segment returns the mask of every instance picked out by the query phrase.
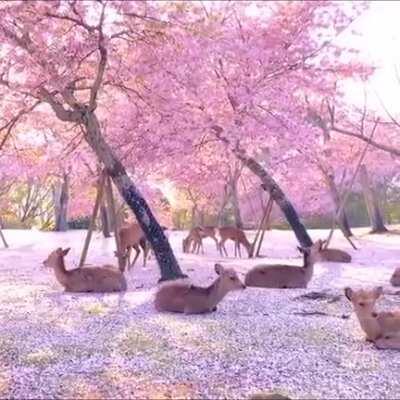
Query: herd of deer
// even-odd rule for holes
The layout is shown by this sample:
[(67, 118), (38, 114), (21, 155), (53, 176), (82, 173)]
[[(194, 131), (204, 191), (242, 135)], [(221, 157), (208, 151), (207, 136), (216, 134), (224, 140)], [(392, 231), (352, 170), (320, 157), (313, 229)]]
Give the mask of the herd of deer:
[[(215, 264), (215, 271), (219, 277), (208, 287), (197, 287), (185, 279), (163, 283), (156, 292), (154, 304), (158, 311), (175, 312), (189, 314), (215, 312), (218, 304), (230, 291), (252, 287), (287, 289), (292, 288), (306, 288), (313, 275), (314, 264), (321, 261), (342, 262), (351, 262), (351, 256), (344, 251), (324, 248), (324, 241), (318, 240), (309, 248), (298, 248), (303, 255), (303, 266), (281, 265), (271, 265), (265, 264), (256, 266), (247, 272), (243, 284), (234, 269)], [(362, 329), (366, 334), (367, 340), (373, 341), (378, 349), (400, 349), (400, 312), (375, 312), (375, 303), (383, 292), (381, 286), (370, 290), (354, 290), (345, 287), (345, 295), (352, 304)], [(66, 270), (64, 259), (69, 250), (58, 248), (49, 255), (43, 265), (53, 268), (58, 282), (69, 292), (115, 292), (126, 291), (127, 284), (124, 272), (110, 265), (104, 265), (100, 267), (82, 267), (71, 270)], [(246, 248), (249, 256), (251, 255), (251, 245), (241, 229), (230, 227), (198, 227), (191, 230), (183, 242), (183, 252), (192, 250), (198, 253), (202, 247), (202, 240), (206, 237), (212, 238), (221, 254), (227, 254), (224, 244), (229, 239), (235, 241), (235, 249), (240, 255), (240, 244)], [(150, 249), (143, 232), (138, 224), (131, 224), (120, 229), (118, 233), (122, 254), (118, 254), (129, 268), (136, 262), (142, 248), (144, 267)], [(400, 267), (392, 275), (390, 282), (393, 286), (400, 286)], [(134, 260), (130, 262), (131, 249), (137, 251)], [(216, 237), (219, 232), (220, 242)]]

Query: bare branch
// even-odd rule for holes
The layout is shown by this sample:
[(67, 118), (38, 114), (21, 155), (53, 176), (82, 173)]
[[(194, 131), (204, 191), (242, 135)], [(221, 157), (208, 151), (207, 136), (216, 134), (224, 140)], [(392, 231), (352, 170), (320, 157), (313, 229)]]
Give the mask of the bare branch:
[(12, 132), (12, 130), (18, 122), (22, 116), (27, 114), (34, 110), (41, 102), (40, 100), (36, 102), (31, 106), (27, 108), (20, 110), (17, 115), (0, 128), (0, 132), (1, 132), (6, 129), (6, 132), (0, 143), (0, 152), (10, 136)]
[(107, 62), (107, 50), (104, 44), (104, 38), (102, 30), (102, 26), (104, 21), (106, 3), (104, 3), (102, 9), (99, 24), (98, 23), (99, 37), (98, 46), (100, 54), (100, 59), (97, 72), (96, 77), (90, 92), (90, 101), (89, 106), (91, 110), (95, 109), (96, 105), (96, 101), (99, 89), (103, 79)]

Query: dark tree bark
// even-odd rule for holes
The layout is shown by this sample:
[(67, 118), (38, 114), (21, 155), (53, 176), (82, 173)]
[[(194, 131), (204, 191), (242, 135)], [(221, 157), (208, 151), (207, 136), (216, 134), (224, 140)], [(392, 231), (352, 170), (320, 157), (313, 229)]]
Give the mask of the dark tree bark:
[(102, 230), (103, 235), (106, 239), (111, 237), (110, 226), (110, 221), (108, 212), (106, 204), (104, 199), (100, 208), (100, 214)]
[[(332, 199), (335, 205), (335, 213), (337, 213), (340, 207), (341, 203), (340, 194), (337, 187), (333, 176), (323, 171), (325, 179), (329, 187)], [(349, 237), (353, 236), (348, 219), (346, 212), (343, 210), (336, 220), (345, 237)]]
[(224, 212), (229, 200), (229, 193), (228, 184), (226, 184), (224, 188), (224, 193), (222, 199), (221, 205), (217, 215), (217, 225), (219, 226), (223, 226), (224, 224)]
[(99, 159), (104, 165), (107, 172), (112, 179), (115, 185), (124, 199), (135, 215), (137, 220), (151, 245), (153, 249), (161, 271), (161, 281), (176, 279), (186, 277), (182, 272), (167, 239), (145, 200), (140, 193), (127, 173), (124, 167), (102, 136), (99, 122), (93, 111), (86, 109), (82, 114), (82, 121), (85, 128), (85, 139), (96, 154)]
[(293, 230), (297, 239), (302, 247), (310, 247), (313, 243), (305, 227), (300, 220), (296, 211), (292, 204), (286, 197), (284, 193), (275, 181), (259, 163), (251, 157), (247, 156), (243, 151), (237, 150), (234, 152), (238, 158), (243, 162), (245, 166), (249, 168), (253, 173), (259, 177), (262, 182), (262, 188), (268, 192), (273, 200), (280, 208), (289, 224)]
[(388, 231), (384, 224), (383, 216), (382, 214), (378, 196), (375, 189), (371, 184), (369, 178), (366, 166), (362, 165), (360, 169), (360, 180), (362, 187), (364, 195), (365, 202), (369, 217), (372, 230), (371, 229), (371, 233), (383, 233)]
[(238, 177), (235, 176), (231, 181), (230, 186), (231, 184), (231, 201), (233, 209), (235, 221), (235, 224), (237, 228), (243, 229), (243, 220), (242, 220), (240, 208), (238, 194), (237, 185), (238, 181)]
[[(236, 157), (262, 181), (261, 187), (266, 191), (268, 191), (271, 198), (280, 208), (289, 224), (293, 230), (298, 241), (302, 247), (310, 247), (313, 243), (305, 227), (300, 220), (296, 211), (292, 204), (286, 197), (284, 193), (272, 177), (254, 158), (247, 156), (244, 150), (237, 146), (231, 149)], [(228, 139), (222, 135), (223, 129), (217, 125), (213, 125), (212, 130), (215, 136), (226, 144), (231, 145)]]
[(68, 214), (69, 192), (69, 178), (68, 174), (64, 172), (63, 175), (63, 180), (60, 188), (55, 190), (54, 196), (55, 206), (55, 231), (68, 231)]

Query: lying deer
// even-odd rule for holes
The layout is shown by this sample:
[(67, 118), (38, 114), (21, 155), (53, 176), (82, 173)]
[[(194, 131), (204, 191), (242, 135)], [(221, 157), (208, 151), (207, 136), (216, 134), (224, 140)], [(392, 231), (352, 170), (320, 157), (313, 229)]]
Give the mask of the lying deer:
[(370, 290), (362, 289), (354, 290), (348, 287), (344, 289), (345, 295), (352, 304), (362, 329), (366, 335), (366, 340), (373, 342), (378, 349), (396, 349), (400, 350), (400, 311), (388, 312), (375, 312), (375, 306), (376, 302), (383, 292), (382, 287), (377, 287)]
[(219, 234), (221, 238), (219, 245), (220, 254), (223, 256), (223, 251), (227, 257), (228, 255), (227, 251), (225, 247), (225, 242), (230, 239), (230, 240), (234, 241), (235, 245), (235, 257), (237, 249), (241, 258), (240, 245), (243, 245), (246, 249), (250, 258), (252, 251), (252, 247), (245, 234), (243, 230), (239, 228), (233, 227), (219, 227)]
[(236, 272), (232, 268), (227, 269), (219, 264), (215, 264), (215, 271), (219, 276), (210, 286), (206, 288), (195, 286), (184, 280), (168, 282), (163, 284), (158, 290), (155, 297), (155, 308), (159, 311), (165, 311), (189, 314), (193, 314), (206, 313), (216, 311), (217, 305), (224, 297), (230, 291), (241, 289), (245, 289), (245, 285), (240, 280)]
[[(337, 262), (346, 263), (350, 263), (352, 259), (351, 255), (344, 251), (337, 249), (327, 248), (323, 248), (321, 252), (322, 261)], [(322, 242), (323, 246), (328, 242), (324, 239)]]
[(306, 288), (312, 277), (315, 263), (321, 260), (322, 241), (318, 240), (309, 248), (297, 247), (303, 255), (303, 267), (284, 265), (259, 265), (254, 267), (246, 274), (245, 281), (246, 286), (270, 288)]
[(184, 254), (185, 253), (191, 252), (190, 248), (192, 245), (192, 252), (196, 252), (196, 254), (199, 254), (200, 248), (202, 249), (202, 253), (204, 253), (204, 250), (202, 242), (202, 228), (198, 227), (195, 227), (190, 230), (187, 237), (183, 239), (182, 244)]
[(394, 286), (400, 286), (400, 268), (397, 268), (394, 272), (390, 280), (391, 285)]
[(44, 266), (53, 268), (55, 273), (56, 278), (60, 284), (64, 287), (66, 292), (97, 292), (101, 293), (108, 292), (115, 292), (126, 291), (127, 287), (127, 282), (122, 272), (110, 265), (105, 265), (101, 267), (82, 267), (72, 270), (66, 270), (64, 261), (64, 257), (68, 254), (70, 248), (64, 249), (58, 248), (50, 254), (48, 258), (43, 262)]

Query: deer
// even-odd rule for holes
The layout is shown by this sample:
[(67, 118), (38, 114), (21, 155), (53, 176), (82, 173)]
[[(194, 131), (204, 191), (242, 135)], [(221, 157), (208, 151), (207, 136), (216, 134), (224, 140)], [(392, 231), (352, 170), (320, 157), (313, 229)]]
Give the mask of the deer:
[(216, 236), (217, 230), (217, 228), (213, 226), (207, 226), (203, 227), (203, 225), (201, 228), (200, 235), (202, 239), (209, 237), (215, 241), (216, 247), (218, 251), (219, 249), (219, 245), (218, 240)]
[(396, 268), (391, 277), (390, 282), (392, 286), (400, 286), (400, 268)]
[(344, 292), (347, 299), (351, 302), (356, 315), (362, 329), (366, 335), (366, 340), (372, 342), (379, 349), (393, 349), (400, 350), (400, 311), (376, 312), (375, 307), (376, 302), (383, 293), (383, 287), (376, 287), (372, 289), (364, 289), (354, 290), (349, 287), (345, 287)]
[(173, 281), (164, 283), (158, 290), (155, 297), (154, 304), (157, 311), (164, 312), (171, 312), (189, 314), (197, 314), (213, 312), (217, 311), (217, 304), (221, 302), (228, 292), (247, 288), (240, 280), (236, 272), (231, 268), (225, 268), (219, 264), (215, 264), (215, 271), (218, 276), (216, 280), (208, 287), (199, 287), (192, 284), (186, 280)]
[(245, 276), (245, 285), (251, 287), (276, 288), (282, 289), (291, 288), (306, 288), (313, 275), (314, 265), (316, 262), (321, 261), (322, 241), (318, 240), (310, 247), (306, 248), (298, 247), (299, 251), (303, 254), (303, 267), (287, 265), (259, 265), (252, 268)]
[(235, 242), (235, 257), (237, 249), (241, 258), (240, 245), (243, 245), (246, 249), (250, 258), (252, 254), (252, 247), (245, 234), (243, 230), (239, 228), (235, 227), (221, 227), (218, 229), (221, 239), (219, 243), (219, 248), (221, 256), (223, 256), (223, 251), (227, 257), (228, 255), (225, 246), (225, 242), (229, 239)]
[[(323, 261), (333, 262), (350, 263), (352, 259), (351, 255), (346, 252), (342, 250), (323, 247), (325, 248), (322, 249), (321, 254)], [(322, 242), (324, 247), (326, 244), (328, 240), (323, 240)]]
[(195, 227), (190, 230), (187, 237), (183, 239), (182, 244), (182, 248), (184, 253), (186, 253), (190, 252), (190, 248), (192, 245), (192, 252), (196, 252), (196, 254), (199, 254), (200, 248), (202, 249), (202, 253), (204, 253), (204, 250), (202, 242), (202, 228), (198, 227)]
[(57, 280), (64, 288), (66, 292), (94, 292), (98, 293), (115, 292), (119, 292), (126, 291), (127, 287), (127, 283), (125, 277), (121, 271), (111, 265), (107, 265), (94, 267), (82, 267), (72, 270), (66, 270), (65, 265), (64, 258), (70, 250), (70, 248), (63, 249), (57, 247), (48, 257), (43, 263), (44, 266), (53, 269)]

